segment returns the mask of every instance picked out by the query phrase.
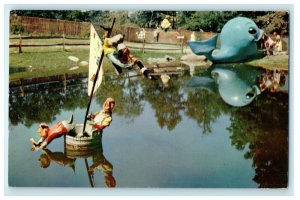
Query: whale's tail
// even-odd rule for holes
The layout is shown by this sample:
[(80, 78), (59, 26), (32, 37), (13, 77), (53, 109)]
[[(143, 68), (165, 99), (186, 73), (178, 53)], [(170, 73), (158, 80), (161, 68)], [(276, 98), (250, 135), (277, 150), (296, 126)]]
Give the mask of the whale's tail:
[(189, 41), (187, 42), (193, 53), (195, 53), (197, 55), (204, 55), (208, 58), (212, 57), (211, 56), (212, 51), (216, 48), (217, 39), (217, 35), (215, 35), (210, 38), (210, 39), (202, 41)]
[(217, 87), (215, 82), (212, 78), (208, 77), (197, 76), (193, 76), (189, 81), (187, 85), (188, 88), (200, 88), (205, 90), (209, 92), (216, 93), (217, 93)]

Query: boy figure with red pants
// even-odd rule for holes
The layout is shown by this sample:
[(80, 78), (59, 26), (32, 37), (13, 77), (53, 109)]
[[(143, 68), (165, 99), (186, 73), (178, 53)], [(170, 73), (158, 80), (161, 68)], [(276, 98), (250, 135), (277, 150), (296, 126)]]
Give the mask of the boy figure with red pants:
[(69, 121), (62, 121), (55, 124), (50, 127), (45, 123), (41, 123), (39, 126), (38, 131), (37, 131), (40, 137), (39, 141), (37, 142), (32, 138), (29, 140), (31, 141), (33, 145), (32, 150), (36, 150), (42, 148), (40, 149), (46, 148), (46, 147), (53, 139), (63, 136), (61, 135), (66, 135), (68, 132), (74, 128), (73, 120), (73, 116), (72, 115)]

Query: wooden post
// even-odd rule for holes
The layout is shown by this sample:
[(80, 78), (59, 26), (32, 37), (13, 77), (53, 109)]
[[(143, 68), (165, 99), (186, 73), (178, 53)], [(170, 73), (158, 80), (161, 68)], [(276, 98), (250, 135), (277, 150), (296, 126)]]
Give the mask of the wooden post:
[(25, 96), (24, 87), (24, 78), (20, 78), (20, 86), (21, 96), (24, 97)]
[(179, 39), (181, 48), (181, 52), (183, 55), (183, 46), (184, 40), (184, 36), (177, 36), (177, 39)]
[(64, 134), (64, 155), (66, 155), (66, 134)]
[(184, 41), (185, 40), (181, 39), (181, 54), (183, 54), (183, 48), (184, 44), (183, 46)]
[(19, 36), (19, 53), (22, 53), (22, 37), (20, 33)]
[(67, 74), (65, 73), (63, 77), (64, 88), (66, 91), (67, 85)]
[(64, 32), (62, 36), (63, 38), (63, 51), (65, 51), (65, 36)]
[(145, 37), (143, 40), (142, 52), (144, 55), (145, 49), (144, 51), (145, 45)]

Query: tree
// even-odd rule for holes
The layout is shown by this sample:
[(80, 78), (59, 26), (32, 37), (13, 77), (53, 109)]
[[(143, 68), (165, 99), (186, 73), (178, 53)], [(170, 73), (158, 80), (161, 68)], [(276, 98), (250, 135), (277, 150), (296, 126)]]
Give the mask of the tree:
[(215, 11), (198, 11), (196, 12), (182, 12), (179, 14), (180, 18), (179, 26), (186, 29), (191, 30), (198, 31), (202, 30), (208, 32), (212, 31), (213, 32), (220, 32), (225, 23), (232, 18), (238, 15), (237, 12), (233, 12)]
[(289, 13), (285, 11), (200, 11), (194, 12), (196, 11), (183, 11), (178, 13), (178, 25), (185, 29), (198, 31), (200, 30), (216, 32), (220, 32), (227, 21), (235, 17), (240, 16), (246, 17), (251, 19), (257, 23), (258, 27), (262, 28), (267, 33), (272, 33), (275, 31), (281, 34), (289, 34), (288, 26), (289, 28)]
[(289, 33), (289, 13), (285, 11), (277, 11), (275, 12), (268, 12), (266, 15), (260, 16), (257, 17), (256, 21), (258, 25), (259, 26), (263, 28), (265, 32), (270, 34), (271, 33), (275, 32), (275, 31), (281, 35), (284, 35)]
[(131, 22), (136, 24), (140, 27), (155, 27), (153, 26), (158, 25), (161, 20), (161, 18), (159, 14), (159, 12), (155, 11), (139, 11), (132, 13), (130, 16), (130, 20)]

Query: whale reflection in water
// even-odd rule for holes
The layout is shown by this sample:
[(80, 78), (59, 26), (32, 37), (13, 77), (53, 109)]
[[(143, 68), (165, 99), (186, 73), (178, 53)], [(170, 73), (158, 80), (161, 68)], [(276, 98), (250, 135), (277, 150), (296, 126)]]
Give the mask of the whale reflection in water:
[(216, 69), (212, 70), (211, 75), (218, 85), (218, 90), (223, 100), (228, 104), (238, 107), (245, 106), (251, 103), (258, 94), (260, 94), (260, 91), (257, 85), (249, 83), (242, 79), (234, 72), (230, 70), (226, 69)]
[(191, 88), (203, 88), (209, 91), (218, 92), (223, 100), (223, 101), (232, 106), (236, 107), (240, 107), (245, 106), (249, 104), (263, 91), (261, 87), (262, 84), (259, 82), (264, 75), (266, 74), (266, 70), (245, 65), (240, 66), (228, 65), (213, 65), (208, 71), (209, 76), (196, 76), (192, 77), (187, 86)]

